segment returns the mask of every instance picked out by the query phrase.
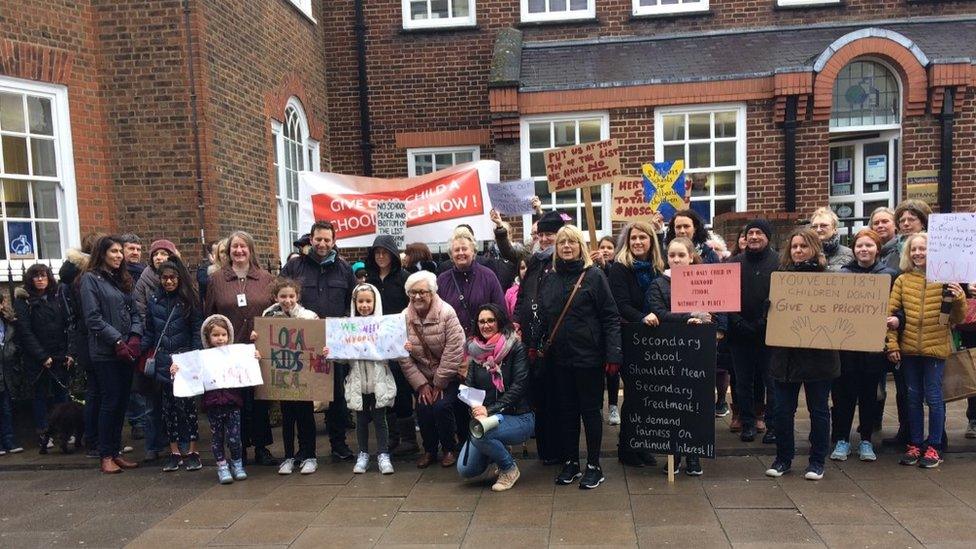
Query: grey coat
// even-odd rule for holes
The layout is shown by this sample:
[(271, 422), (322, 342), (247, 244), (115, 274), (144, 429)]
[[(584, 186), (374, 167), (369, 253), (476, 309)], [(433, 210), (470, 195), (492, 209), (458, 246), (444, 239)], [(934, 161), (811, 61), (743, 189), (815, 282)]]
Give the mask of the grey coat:
[(83, 274), (80, 283), (81, 302), (84, 322), (88, 332), (89, 353), (92, 361), (115, 361), (115, 342), (127, 340), (130, 335), (143, 335), (143, 319), (138, 310), (132, 295), (123, 291), (103, 272), (91, 271)]

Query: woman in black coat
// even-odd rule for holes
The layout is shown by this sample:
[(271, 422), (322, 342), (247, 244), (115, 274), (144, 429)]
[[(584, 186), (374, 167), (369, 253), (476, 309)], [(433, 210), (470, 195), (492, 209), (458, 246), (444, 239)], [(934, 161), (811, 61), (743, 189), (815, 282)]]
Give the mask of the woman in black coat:
[[(594, 266), (586, 250), (582, 232), (573, 225), (566, 225), (557, 232), (555, 242), (554, 270), (541, 284), (539, 313), (543, 337), (530, 343), (530, 347), (543, 355), (547, 363), (547, 382), (553, 385), (559, 418), (558, 441), (565, 464), (556, 479), (556, 484), (567, 485), (582, 477), (580, 487), (586, 489), (595, 488), (605, 480), (599, 461), (602, 435), (602, 411), (605, 373), (618, 373), (622, 358), (620, 332), (620, 317), (605, 276), (599, 267)], [(579, 462), (580, 419), (585, 427), (588, 466), (583, 474)]]
[[(652, 282), (664, 272), (664, 265), (655, 229), (650, 223), (636, 222), (625, 227), (620, 240), (620, 249), (617, 253), (616, 259), (609, 268), (609, 285), (622, 322), (642, 323), (652, 327), (659, 325), (660, 319), (648, 307), (646, 300)], [(650, 452), (644, 451), (636, 452), (627, 448), (622, 442), (618, 440), (618, 460), (625, 465), (639, 467), (656, 464), (656, 460)], [(624, 391), (626, 397), (627, 387)]]
[(506, 447), (524, 443), (532, 436), (535, 424), (535, 416), (528, 404), (528, 387), (529, 373), (525, 348), (520, 339), (514, 335), (509, 319), (503, 308), (493, 304), (484, 304), (477, 311), (478, 333), (469, 339), (466, 345), (466, 354), (470, 360), (465, 382), (466, 386), (485, 391), (484, 405), (471, 408), (471, 416), (476, 419), (485, 419), (491, 416), (498, 416), (498, 426), (484, 433), (482, 437), (471, 436), (462, 448), (457, 465), (459, 474), (464, 478), (473, 478), (483, 473), (491, 462), (496, 464), (499, 472), (497, 481), (492, 487), (493, 491), (509, 490), (521, 475), (512, 455)]
[(23, 286), (17, 290), (14, 306), (19, 325), (17, 333), (27, 375), (34, 388), (32, 407), (34, 422), (41, 454), (47, 454), (49, 439), (47, 434), (49, 407), (67, 401), (70, 373), (75, 364), (75, 359), (66, 308), (58, 285), (50, 268), (43, 264), (34, 264), (25, 272)]

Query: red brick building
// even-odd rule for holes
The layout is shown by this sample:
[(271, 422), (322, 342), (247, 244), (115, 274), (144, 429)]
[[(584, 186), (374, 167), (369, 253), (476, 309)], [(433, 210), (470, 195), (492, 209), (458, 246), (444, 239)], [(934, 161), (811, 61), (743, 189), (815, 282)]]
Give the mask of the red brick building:
[[(583, 219), (578, 192), (546, 194), (541, 157), (546, 148), (611, 137), (620, 141), (625, 171), (636, 174), (641, 163), (684, 158), (689, 172), (704, 174), (706, 183), (693, 191), (693, 205), (708, 217), (731, 211), (805, 212), (829, 202), (845, 217), (859, 217), (881, 204), (894, 205), (915, 182), (937, 181), (942, 211), (976, 206), (976, 1), (850, 0), (322, 0), (0, 0), (0, 177), (3, 187), (3, 259), (23, 257), (25, 240), (43, 258), (58, 259), (61, 249), (92, 229), (131, 230), (150, 238), (167, 235), (195, 253), (202, 232), (208, 241), (237, 227), (255, 233), (265, 258), (277, 257), (297, 234), (297, 171), (311, 169), (390, 176), (418, 174), (475, 158), (500, 160), (503, 179), (535, 178), (544, 203)], [(600, 233), (611, 229), (605, 188), (595, 193)]]

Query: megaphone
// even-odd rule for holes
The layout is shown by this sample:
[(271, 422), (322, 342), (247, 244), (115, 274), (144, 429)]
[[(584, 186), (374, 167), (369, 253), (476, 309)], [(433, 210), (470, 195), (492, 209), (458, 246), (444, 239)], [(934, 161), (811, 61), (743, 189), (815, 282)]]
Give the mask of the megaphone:
[(483, 438), (486, 433), (498, 426), (501, 420), (501, 415), (495, 415), (472, 419), (469, 425), (469, 428), (471, 436), (477, 439)]

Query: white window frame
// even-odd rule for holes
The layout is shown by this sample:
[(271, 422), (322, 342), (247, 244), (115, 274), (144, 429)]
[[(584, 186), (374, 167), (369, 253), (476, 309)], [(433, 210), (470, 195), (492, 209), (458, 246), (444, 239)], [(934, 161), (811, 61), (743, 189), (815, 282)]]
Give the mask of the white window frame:
[(788, 7), (811, 6), (823, 5), (840, 4), (842, 0), (777, 0), (777, 6), (782, 7)]
[[(739, 171), (739, 184), (735, 190), (735, 211), (745, 211), (747, 207), (747, 182), (748, 174), (747, 143), (748, 136), (747, 119), (747, 105), (743, 103), (720, 103), (716, 104), (675, 106), (656, 108), (654, 115), (654, 150), (655, 162), (664, 162), (664, 116), (680, 114), (697, 114), (736, 110), (736, 165), (705, 169), (699, 168), (689, 169), (691, 173), (706, 173), (718, 171)], [(708, 200), (712, 202), (712, 216), (714, 219), (714, 194), (711, 190)], [(685, 143), (689, 141), (687, 126), (685, 132)], [(692, 194), (692, 202), (696, 201), (696, 196)], [(709, 138), (709, 142), (714, 142), (714, 138)], [(714, 148), (711, 156), (714, 161)], [(689, 171), (686, 166), (686, 177)]]
[(683, 2), (679, 4), (671, 5), (663, 5), (659, 4), (655, 6), (644, 6), (640, 5), (640, 0), (632, 0), (633, 15), (637, 16), (644, 15), (652, 15), (671, 14), (690, 13), (705, 12), (709, 11), (709, 0), (702, 0), (698, 2), (688, 3)]
[[(457, 27), (472, 27), (476, 25), (476, 0), (468, 0), (469, 11), (469, 15), (465, 17), (450, 17), (441, 19), (430, 18), (418, 20), (411, 19), (411, 13), (410, 8), (411, 0), (401, 0), (402, 10), (402, 20), (404, 29), (448, 28)], [(428, 4), (428, 16), (431, 13), (430, 0), (427, 0)], [(449, 0), (449, 10), (454, 9)]]
[[(279, 256), (283, 265), (292, 250), (291, 228), (288, 222), (287, 202), (298, 202), (297, 195), (294, 199), (288, 198), (287, 179), (287, 171), (285, 163), (285, 127), (283, 123), (272, 119), (271, 124), (275, 150), (275, 161), (274, 166), (276, 177), (276, 204), (278, 227)], [(285, 109), (282, 113), (282, 117), (287, 124), (287, 113), (289, 108), (295, 109), (299, 122), (299, 130), (301, 134), (303, 157), (307, 171), (316, 172), (321, 171), (319, 153), (320, 149), (319, 142), (310, 138), (308, 120), (301, 102), (295, 97), (291, 97), (288, 101)], [(299, 235), (303, 233), (302, 227), (295, 227)]]
[[(587, 8), (584, 10), (569, 10), (570, 0), (565, 0), (567, 8), (566, 10), (553, 12), (548, 10), (542, 13), (530, 13), (528, 4), (530, 0), (520, 0), (521, 10), (521, 22), (544, 22), (570, 20), (574, 21), (578, 20), (593, 19), (596, 17), (595, 6), (595, 0), (587, 0)], [(547, 8), (551, 0), (545, 0)]]
[(313, 24), (317, 24), (317, 22), (313, 15), (312, 8), (312, 0), (285, 0), (293, 6)]
[[(904, 92), (904, 85), (897, 71), (889, 63), (876, 57), (865, 57), (853, 59), (840, 70), (845, 69), (850, 63), (866, 61), (880, 64), (890, 72), (898, 87), (898, 122), (893, 124), (883, 124), (852, 126), (845, 126), (837, 127), (833, 126), (830, 120), (828, 121), (829, 133), (851, 133), (871, 131), (901, 130), (904, 117), (904, 103), (905, 99)], [(833, 93), (834, 85), (831, 85), (831, 106), (833, 103)]]
[[(451, 153), (452, 155), (468, 153), (472, 153), (472, 161), (476, 161), (480, 160), (480, 146), (458, 146), (454, 147), (407, 148), (408, 174), (409, 177), (414, 177), (418, 175), (416, 171), (416, 156), (429, 154), (434, 155)], [(446, 166), (439, 168), (435, 165), (435, 171), (451, 166)], [(453, 165), (457, 165), (456, 161)]]
[[(21, 180), (57, 180), (61, 187), (61, 193), (58, 199), (59, 223), (59, 233), (62, 249), (62, 259), (8, 259), (0, 260), (0, 281), (11, 282), (20, 281), (23, 268), (37, 262), (42, 262), (50, 265), (56, 273), (64, 260), (64, 250), (70, 247), (79, 247), (81, 243), (77, 194), (77, 184), (74, 166), (72, 138), (67, 87), (63, 86), (7, 77), (0, 74), (0, 91), (43, 96), (51, 99), (53, 131), (56, 144), (55, 150), (57, 173), (57, 177), (49, 177), (18, 175), (4, 175), (4, 179)], [(13, 275), (8, 277), (8, 267)], [(35, 257), (37, 243), (35, 238)], [(7, 242), (1, 244), (6, 247)]]
[[(864, 204), (887, 199), (887, 206), (893, 208), (900, 194), (899, 172), (897, 168), (901, 162), (896, 161), (900, 154), (901, 130), (880, 131), (881, 136), (830, 143), (829, 149), (844, 147), (854, 147), (855, 151), (852, 161), (851, 183), (853, 192), (847, 195), (833, 195), (832, 165), (828, 165), (828, 205), (832, 208), (837, 204), (854, 204), (854, 210), (851, 217), (866, 217), (870, 215), (871, 211), (864, 211)], [(865, 145), (883, 143), (888, 143), (888, 160), (887, 164), (888, 190), (877, 192), (864, 192), (864, 165), (865, 157), (863, 149)], [(859, 224), (854, 228), (858, 229), (864, 226)]]
[[(530, 124), (545, 122), (546, 123), (576, 121), (577, 143), (579, 139), (579, 119), (600, 118), (600, 140), (606, 140), (610, 138), (609, 111), (587, 111), (585, 112), (571, 112), (558, 114), (522, 117), (520, 121), (520, 151), (521, 173), (523, 179), (542, 180), (531, 175), (531, 161), (530, 152), (537, 152), (539, 149), (530, 149), (530, 137), (529, 128)], [(597, 222), (601, 228), (595, 231), (598, 239), (604, 236), (612, 234), (612, 224), (610, 212), (611, 184), (600, 185), (601, 192), (599, 204), (601, 208), (601, 214)], [(531, 231), (532, 215), (522, 215), (523, 235), (529, 235)], [(579, 226), (582, 230), (582, 220), (586, 210), (581, 195), (576, 205), (579, 212)], [(551, 201), (541, 196), (544, 211), (550, 211)], [(585, 240), (589, 242), (589, 231), (583, 231)]]

